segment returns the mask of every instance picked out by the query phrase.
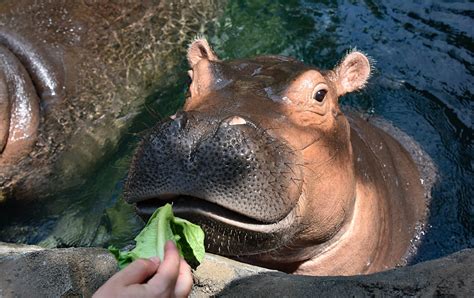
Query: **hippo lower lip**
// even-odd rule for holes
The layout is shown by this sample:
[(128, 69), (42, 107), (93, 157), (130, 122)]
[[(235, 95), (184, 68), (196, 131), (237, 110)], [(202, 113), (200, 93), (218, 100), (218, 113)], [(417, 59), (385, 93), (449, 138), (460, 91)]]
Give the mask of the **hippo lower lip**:
[(200, 217), (204, 217), (231, 226), (242, 229), (260, 233), (272, 233), (286, 225), (288, 220), (292, 215), (292, 211), (286, 216), (282, 220), (272, 223), (263, 222), (239, 213), (233, 211), (219, 205), (196, 197), (175, 195), (166, 195), (168, 196), (159, 197), (142, 201), (136, 204), (137, 209), (140, 216), (147, 218), (158, 208), (167, 203), (171, 203), (173, 206), (173, 210), (176, 215), (182, 217), (187, 218), (191, 220), (197, 216)]
[(36, 141), (40, 120), (40, 105), (44, 109), (50, 103), (60, 100), (63, 96), (63, 73), (61, 67), (51, 58), (51, 53), (47, 51), (36, 41), (24, 37), (9, 29), (0, 26), (0, 155), (0, 164), (12, 164), (30, 152)]
[(57, 61), (53, 58), (54, 53), (43, 48), (41, 42), (26, 38), (16, 32), (0, 26), (0, 44), (10, 51), (21, 63), (26, 70), (34, 85), (37, 93), (41, 99), (44, 106), (60, 100), (64, 97), (64, 70)]
[(6, 48), (0, 45), (0, 149), (0, 164), (12, 164), (21, 157), (27, 154), (36, 141), (37, 132), (40, 120), (39, 117), (40, 112), (38, 95), (28, 73), (22, 64), (13, 53)]
[(141, 216), (151, 215), (155, 209), (162, 206), (167, 203), (171, 203), (173, 205), (173, 209), (176, 214), (185, 213), (204, 213), (217, 218), (227, 219), (230, 221), (237, 221), (250, 224), (263, 224), (262, 222), (237, 213), (229, 210), (218, 205), (198, 198), (186, 196), (173, 196), (169, 199), (158, 198), (144, 201), (136, 204)]
[(207, 251), (231, 257), (237, 257), (251, 256), (278, 250), (281, 246), (285, 246), (296, 230), (294, 227), (297, 222), (294, 208), (282, 219), (278, 221), (270, 223), (257, 220), (218, 205), (196, 197), (175, 195), (167, 195), (141, 201), (136, 203), (137, 210), (140, 215), (145, 218), (149, 217), (156, 209), (167, 203), (173, 204), (173, 211), (175, 215), (189, 220), (201, 226), (206, 235), (205, 243)]

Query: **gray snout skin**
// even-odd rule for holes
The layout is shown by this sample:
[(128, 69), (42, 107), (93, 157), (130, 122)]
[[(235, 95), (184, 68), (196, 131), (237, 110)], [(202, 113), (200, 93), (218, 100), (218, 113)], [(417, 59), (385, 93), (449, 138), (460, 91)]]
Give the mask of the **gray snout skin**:
[(288, 169), (294, 158), (292, 151), (283, 143), (273, 138), (249, 119), (234, 115), (217, 118), (198, 113), (178, 112), (174, 118), (158, 124), (149, 135), (141, 143), (134, 157), (125, 188), (125, 200), (131, 203), (136, 203), (139, 214), (146, 218), (150, 216), (155, 209), (169, 202), (173, 203), (173, 209), (176, 214), (196, 222), (202, 226), (206, 232), (206, 242), (209, 249), (217, 253), (234, 255), (261, 252), (282, 244), (276, 242), (274, 233), (284, 233), (291, 220), (298, 196), (293, 195), (300, 187), (294, 183), (297, 179), (295, 172)]
[(168, 199), (174, 196), (188, 196), (201, 199), (205, 203), (211, 203), (239, 214), (257, 222), (272, 223), (282, 219), (290, 212), (296, 202), (288, 197), (288, 190), (293, 174), (286, 164), (292, 163), (292, 154), (289, 148), (260, 129), (248, 119), (232, 116), (221, 119), (210, 118), (197, 114), (181, 112), (174, 119), (158, 124), (150, 135), (141, 143), (133, 162), (126, 186), (125, 197), (128, 202), (136, 202), (163, 197)]

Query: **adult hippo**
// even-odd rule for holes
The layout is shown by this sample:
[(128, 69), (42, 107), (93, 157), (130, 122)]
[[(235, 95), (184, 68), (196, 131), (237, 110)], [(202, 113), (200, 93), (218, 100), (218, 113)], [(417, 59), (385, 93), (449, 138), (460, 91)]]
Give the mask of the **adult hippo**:
[(96, 164), (114, 149), (120, 137), (129, 126), (134, 115), (141, 111), (146, 97), (167, 81), (182, 58), (175, 51), (202, 30), (221, 11), (221, 1), (122, 1), (116, 4), (111, 1), (46, 1), (13, 0), (0, 2), (0, 202), (38, 199), (75, 184), (80, 184)]
[(139, 212), (145, 217), (166, 202), (172, 202), (175, 214), (199, 223), (206, 232), (206, 244), (209, 251), (266, 267), (299, 274), (324, 275), (345, 275), (370, 273), (390, 268), (403, 263), (415, 235), (417, 224), (424, 218), (425, 202), (418, 171), (407, 151), (389, 135), (354, 114), (343, 115), (337, 100), (344, 94), (363, 88), (370, 75), (371, 67), (366, 56), (356, 51), (349, 53), (334, 70), (323, 71), (288, 57), (268, 56), (240, 60), (220, 61), (205, 40), (196, 40), (190, 47), (188, 53), (192, 83), (184, 108), (171, 119), (158, 124), (139, 146), (132, 163), (125, 189), (125, 200), (136, 204)]

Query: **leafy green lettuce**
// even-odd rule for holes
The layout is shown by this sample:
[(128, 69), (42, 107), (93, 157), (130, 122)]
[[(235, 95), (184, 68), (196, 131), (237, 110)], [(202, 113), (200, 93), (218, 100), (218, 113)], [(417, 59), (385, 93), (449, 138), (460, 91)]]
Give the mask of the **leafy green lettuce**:
[(130, 263), (139, 258), (149, 258), (157, 255), (162, 261), (164, 256), (164, 248), (166, 241), (171, 240), (175, 242), (181, 256), (192, 265), (198, 265), (204, 257), (205, 252), (204, 245), (204, 231), (198, 226), (188, 221), (174, 216), (172, 212), (172, 207), (169, 203), (155, 211), (144, 228), (135, 238), (136, 244), (135, 248), (130, 251), (121, 251), (117, 248), (110, 246), (109, 251), (115, 256), (118, 261), (121, 270)]

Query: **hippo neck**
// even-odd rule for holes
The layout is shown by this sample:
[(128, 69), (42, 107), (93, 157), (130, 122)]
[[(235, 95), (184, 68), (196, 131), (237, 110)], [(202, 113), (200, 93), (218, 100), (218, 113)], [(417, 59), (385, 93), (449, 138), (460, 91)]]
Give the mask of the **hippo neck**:
[[(387, 225), (384, 221), (382, 224), (377, 214), (383, 210), (383, 206), (378, 202), (376, 197), (371, 194), (371, 190), (366, 188), (362, 185), (357, 185), (353, 215), (351, 219), (339, 232), (331, 241), (317, 248), (317, 255), (300, 265), (294, 272), (295, 274), (312, 275), (347, 275), (347, 271), (353, 274), (365, 274), (371, 272), (370, 268), (373, 264), (383, 257), (378, 250), (379, 242), (385, 241), (384, 236)], [(368, 209), (371, 213), (366, 213)]]
[(423, 218), (424, 204), (419, 198), (423, 198), (423, 191), (419, 182), (419, 175), (415, 165), (406, 151), (391, 137), (381, 130), (370, 125), (364, 120), (350, 113), (348, 118), (351, 125), (351, 143), (353, 150), (353, 159), (356, 176), (356, 193), (354, 209), (351, 221), (342, 229), (338, 235), (312, 258), (299, 266), (295, 273), (299, 274), (330, 275), (364, 274), (375, 272), (392, 268), (406, 263), (406, 259), (419, 220)]

